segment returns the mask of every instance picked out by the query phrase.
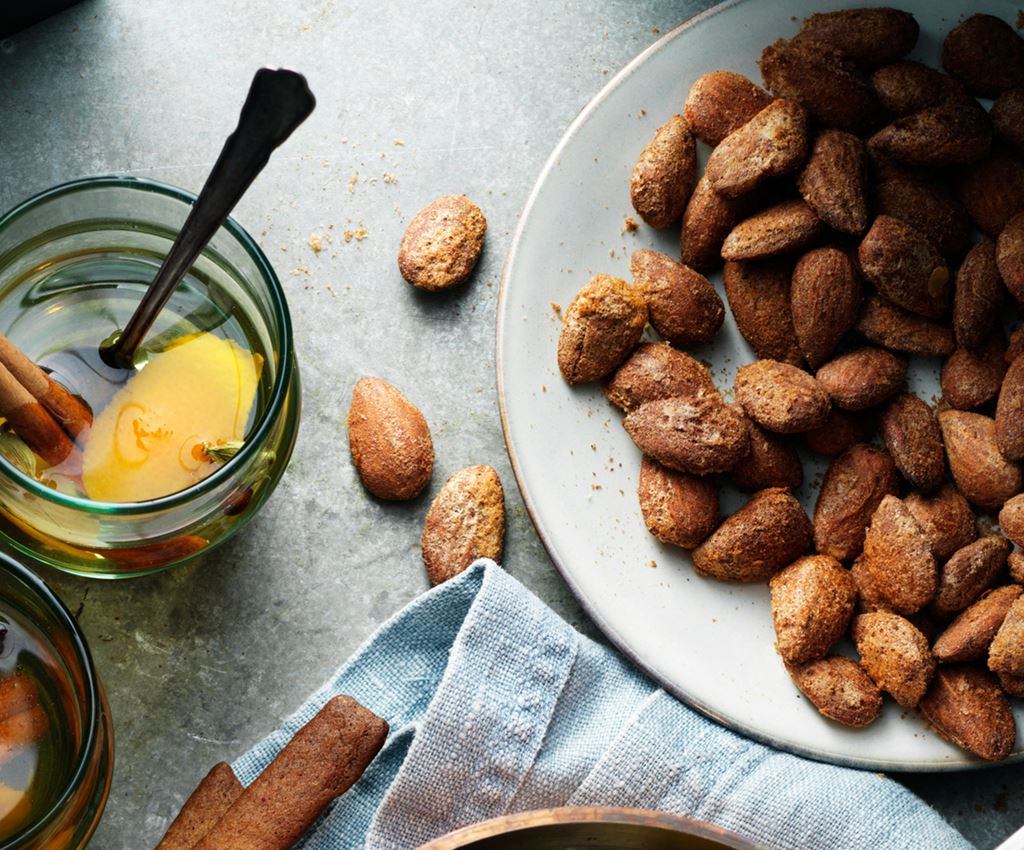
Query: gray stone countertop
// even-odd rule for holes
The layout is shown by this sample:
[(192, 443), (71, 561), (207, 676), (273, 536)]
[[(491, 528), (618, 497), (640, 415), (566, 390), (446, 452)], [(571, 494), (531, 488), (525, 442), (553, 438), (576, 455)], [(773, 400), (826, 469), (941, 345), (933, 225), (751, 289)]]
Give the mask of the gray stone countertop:
[[(710, 3), (684, 0), (428, 0), (284, 2), (280, 0), (86, 0), (69, 11), (0, 43), (0, 209), (48, 187), (81, 176), (116, 173), (145, 176), (197, 191), (234, 121), (254, 69), (262, 65), (294, 67), (306, 73), (320, 103), (312, 118), (274, 158), (235, 212), (258, 239), (281, 275), (291, 305), (304, 386), (304, 416), (295, 455), (281, 486), (248, 530), (203, 563), (130, 582), (102, 583), (43, 572), (84, 626), (107, 689), (116, 726), (117, 765), (106, 815), (91, 845), (99, 850), (136, 850), (153, 845), (198, 779), (215, 761), (234, 758), (271, 730), (387, 617), (428, 587), (418, 550), (421, 522), (430, 498), (449, 474), (471, 463), (492, 463), (505, 481), (509, 519), (505, 567), (584, 632), (595, 633), (548, 559), (522, 506), (503, 445), (494, 382), (494, 325), (499, 276), (514, 226), (537, 172), (570, 121), (617, 69), (666, 31)], [(352, 469), (343, 422), (351, 387), (361, 374), (376, 374), (406, 389), (431, 423), (438, 460), (427, 495), (409, 504), (383, 504), (367, 498)], [(419, 294), (400, 279), (395, 262), (397, 244), (411, 215), (431, 198), (465, 192), (482, 206), (490, 224), (485, 254), (470, 285), (442, 297)], [(1023, 767), (954, 775), (901, 777), (982, 848), (991, 848), (1024, 820)], [(332, 236), (318, 254), (308, 244), (313, 234)]]

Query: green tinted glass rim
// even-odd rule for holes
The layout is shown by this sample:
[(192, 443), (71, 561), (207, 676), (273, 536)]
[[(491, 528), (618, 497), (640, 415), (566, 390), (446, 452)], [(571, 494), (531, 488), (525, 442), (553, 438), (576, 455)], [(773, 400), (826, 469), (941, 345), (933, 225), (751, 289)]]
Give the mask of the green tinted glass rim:
[[(217, 487), (258, 453), (285, 403), (293, 374), (293, 337), (291, 320), (282, 286), (267, 257), (246, 230), (229, 216), (222, 226), (244, 249), (256, 266), (266, 285), (275, 319), (280, 332), (276, 338), (279, 367), (269, 401), (241, 450), (231, 459), (207, 477), (188, 488), (156, 499), (134, 502), (112, 502), (95, 500), (56, 491), (21, 471), (0, 456), (0, 469), (11, 479), (39, 498), (60, 506), (102, 515), (143, 515), (182, 506)], [(102, 176), (71, 181), (46, 190), (22, 202), (0, 217), (0, 231), (22, 215), (43, 204), (61, 197), (96, 188), (121, 188), (165, 196), (191, 206), (197, 197), (188, 191), (149, 179), (125, 176)]]
[(64, 790), (48, 811), (33, 824), (0, 844), (0, 850), (12, 850), (23, 845), (24, 841), (38, 836), (63, 810), (85, 779), (93, 757), (101, 725), (102, 702), (96, 670), (84, 634), (69, 610), (44, 581), (26, 566), (6, 552), (0, 551), (0, 569), (10, 573), (27, 588), (29, 593), (43, 604), (70, 638), (78, 664), (82, 667), (85, 691), (82, 695), (86, 709), (82, 717), (85, 732), (77, 762)]

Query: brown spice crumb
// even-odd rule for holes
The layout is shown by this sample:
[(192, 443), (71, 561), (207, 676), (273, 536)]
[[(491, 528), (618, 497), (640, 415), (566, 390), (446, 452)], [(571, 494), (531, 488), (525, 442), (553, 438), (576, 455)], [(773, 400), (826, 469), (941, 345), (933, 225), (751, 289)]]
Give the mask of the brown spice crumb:
[(399, 138), (395, 138), (393, 144), (396, 146), (404, 146), (404, 143), (405, 144), (403, 140)]
[(636, 220), (629, 216), (624, 218), (624, 226), (621, 234), (637, 232), (639, 225)]
[(361, 227), (354, 230), (346, 230), (343, 234), (343, 238), (346, 243), (350, 242), (354, 239), (357, 241), (361, 241), (369, 235), (368, 231), (365, 227)]
[(398, 182), (398, 178), (395, 174), (385, 171), (384, 170), (382, 179), (384, 183), (389, 184), (395, 184)]
[(321, 237), (318, 233), (314, 233), (309, 236), (308, 243), (314, 254), (319, 254), (323, 248)]
[(550, 306), (555, 313), (559, 315), (561, 314), (561, 310), (562, 308), (560, 304), (556, 302), (551, 302)]
[(657, 563), (655, 560), (651, 560), (648, 562), (648, 566), (652, 568), (657, 568)]
[(354, 194), (356, 185), (358, 182), (358, 173), (353, 173), (350, 177), (348, 183), (348, 192)]

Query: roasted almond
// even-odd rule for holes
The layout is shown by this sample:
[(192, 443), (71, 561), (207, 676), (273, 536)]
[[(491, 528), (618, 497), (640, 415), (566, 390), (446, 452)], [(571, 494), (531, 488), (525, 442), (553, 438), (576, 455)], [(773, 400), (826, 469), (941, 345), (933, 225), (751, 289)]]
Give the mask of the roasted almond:
[(969, 251), (956, 275), (953, 311), (953, 327), (958, 346), (969, 349), (979, 349), (990, 339), (1000, 319), (1005, 290), (996, 261), (995, 243), (988, 239), (983, 239)]
[(985, 670), (965, 665), (939, 666), (936, 671), (929, 691), (919, 705), (924, 717), (941, 736), (956, 745), (984, 759), (998, 761), (1006, 758), (1013, 750), (1016, 738), (1014, 717), (1008, 701), (993, 677)]
[(1024, 42), (1011, 26), (1001, 19), (987, 14), (974, 14), (952, 29), (944, 39), (942, 51), (942, 64), (947, 71), (966, 85), (973, 93), (984, 96), (994, 96), (1008, 89), (1024, 85)]
[(830, 656), (801, 665), (791, 666), (787, 668), (795, 684), (822, 715), (841, 724), (856, 728), (863, 728), (878, 718), (882, 708), (882, 695), (877, 687), (860, 665), (845, 656)]
[(951, 472), (960, 492), (972, 503), (988, 511), (998, 510), (1004, 502), (1024, 489), (1024, 477), (1018, 464), (1005, 459), (998, 450), (994, 419), (972, 412), (948, 410), (939, 414), (939, 420)]
[(874, 585), (871, 577), (868, 571), (865, 557), (861, 553), (853, 562), (849, 571), (857, 592), (857, 601), (856, 610), (860, 613), (865, 613), (877, 611), (889, 611), (891, 607)]
[(996, 442), (1001, 455), (1008, 460), (1015, 461), (1024, 459), (1024, 401), (1024, 359), (1018, 358), (1008, 368), (1004, 376), (997, 401), (995, 423)]
[(886, 407), (880, 419), (880, 429), (885, 446), (900, 472), (912, 487), (926, 493), (936, 490), (943, 482), (945, 475), (945, 458), (941, 432), (935, 413), (927, 403), (911, 393), (903, 393), (892, 400)]
[(999, 683), (1005, 693), (1014, 697), (1024, 697), (1024, 676), (1017, 676), (1010, 674), (998, 673), (997, 676)]
[(464, 195), (449, 195), (437, 199), (429, 204), (414, 216), (404, 234), (399, 251), (398, 262), (401, 274), (412, 285), (430, 291), (442, 290), (462, 283), (469, 277), (476, 265), (482, 250), (487, 227), (486, 219), (480, 209)]
[(995, 256), (998, 273), (1006, 287), (1018, 301), (1024, 300), (1024, 213), (1019, 213), (1009, 220), (998, 237)]
[(697, 163), (695, 138), (685, 118), (677, 114), (655, 132), (654, 137), (641, 153), (632, 173), (630, 185), (632, 203), (635, 210), (648, 225), (655, 228), (667, 227), (680, 220), (691, 195), (696, 177)]
[(801, 200), (790, 200), (776, 205), (753, 215), (736, 225), (724, 240), (721, 251), (723, 258), (728, 261), (741, 261), (759, 260), (797, 251), (813, 240), (823, 230), (821, 221), (807, 203)]
[(1009, 365), (1024, 352), (1024, 325), (1011, 332), (1009, 341), (1003, 354), (1005, 363)]
[(691, 86), (685, 102), (684, 110), (685, 116), (697, 138), (713, 147), (717, 145), (727, 136), (744, 125), (773, 100), (770, 95), (743, 75), (728, 70), (716, 70), (703, 75)]
[(878, 288), (879, 293), (898, 306), (929, 318), (941, 318), (947, 310), (950, 275), (949, 269), (936, 249), (926, 237), (904, 222), (886, 215), (878, 215), (860, 244), (858, 255), (861, 270), (865, 277)]
[(996, 238), (1010, 219), (1024, 208), (1024, 163), (1004, 149), (995, 147), (988, 156), (962, 170), (958, 175), (954, 183), (958, 197), (979, 229), (992, 238)]
[(856, 599), (856, 589), (849, 573), (839, 562), (828, 556), (814, 555), (800, 558), (772, 577), (770, 581), (772, 615), (779, 653), (787, 663), (798, 664), (823, 657), (845, 632), (850, 622)]
[(934, 597), (938, 581), (936, 564), (927, 540), (914, 516), (900, 499), (892, 495), (885, 495), (875, 511), (864, 537), (865, 568), (872, 584), (894, 612), (905, 615), (913, 614), (925, 607)]
[(735, 484), (741, 489), (751, 492), (772, 487), (783, 487), (794, 490), (803, 483), (803, 471), (801, 461), (794, 447), (782, 437), (765, 430), (744, 415), (748, 430), (750, 447), (749, 454), (728, 473)]
[(871, 432), (863, 418), (843, 411), (833, 406), (823, 424), (802, 434), (806, 446), (812, 451), (830, 457), (835, 457), (855, 445), (866, 442), (870, 437)]
[(842, 233), (861, 234), (868, 225), (867, 191), (867, 153), (863, 142), (851, 134), (836, 130), (826, 130), (816, 136), (808, 160), (798, 178), (798, 188), (803, 198), (826, 225)]
[(899, 392), (906, 382), (907, 365), (904, 359), (886, 350), (872, 347), (864, 347), (843, 354), (824, 364), (816, 373), (816, 378), (829, 395), (834, 405), (847, 411), (860, 411), (879, 404)]
[(961, 410), (973, 410), (995, 399), (1001, 387), (1007, 368), (1005, 363), (1001, 333), (994, 332), (989, 340), (977, 352), (959, 347), (944, 363), (939, 377), (944, 399), (954, 408)]
[(1020, 546), (1024, 545), (1024, 494), (1019, 494), (1008, 500), (1002, 507), (998, 516), (999, 523), (1002, 533), (1014, 543)]
[(790, 309), (791, 277), (790, 263), (781, 259), (758, 262), (726, 262), (723, 273), (724, 289), (737, 327), (759, 358), (776, 360), (798, 366), (805, 361), (796, 339)]
[(877, 112), (878, 106), (871, 88), (854, 74), (850, 65), (835, 51), (809, 41), (780, 40), (762, 50), (759, 66), (766, 88), (777, 97), (790, 99), (803, 105), (811, 116), (823, 126), (851, 131), (863, 130), (871, 123)]
[(928, 168), (938, 168), (974, 162), (985, 156), (991, 146), (992, 136), (991, 125), (985, 110), (969, 95), (953, 94), (938, 103), (901, 117), (877, 132), (868, 141), (868, 148), (879, 155), (907, 165)]
[(504, 495), (499, 476), (493, 468), (487, 465), (475, 465), (457, 472), (448, 479), (432, 503), (426, 517), (421, 539), (422, 556), (431, 584), (437, 585), (459, 574), (480, 558), (501, 559), (505, 529)]
[(812, 250), (803, 255), (794, 268), (791, 284), (791, 317), (797, 339), (809, 365), (813, 368), (821, 366), (833, 352), (840, 341), (855, 324), (859, 313), (862, 296), (862, 286), (848, 254), (835, 248), (827, 247)]
[(796, 433), (818, 427), (828, 415), (830, 403), (827, 393), (811, 375), (791, 365), (769, 360), (758, 360), (740, 367), (735, 378), (735, 395), (745, 413), (764, 428), (779, 433)]
[(891, 62), (910, 52), (917, 42), (919, 27), (912, 14), (896, 9), (884, 8), (848, 9), (814, 14), (804, 20), (800, 31), (794, 38), (794, 42), (812, 42), (835, 52), (861, 67), (871, 67)]
[(860, 664), (880, 689), (888, 693), (904, 708), (914, 708), (925, 695), (935, 669), (935, 663), (926, 638), (911, 622), (895, 613), (879, 611), (857, 615), (853, 623), (852, 636), (860, 657)]
[(886, 215), (903, 221), (925, 236), (946, 258), (960, 258), (970, 247), (971, 222), (965, 207), (951, 195), (943, 184), (909, 172), (894, 165), (883, 163), (877, 167), (877, 177), (874, 183), (873, 199), (875, 212), (879, 215)]
[(997, 97), (990, 111), (990, 116), (995, 134), (1018, 150), (1024, 150), (1024, 87), (1006, 90)]
[(933, 654), (940, 663), (962, 663), (986, 657), (991, 643), (1011, 606), (1023, 590), (1017, 585), (1008, 585), (987, 592), (977, 601), (962, 612), (942, 633), (933, 645)]
[(617, 367), (633, 349), (642, 334), (648, 318), (647, 307), (642, 291), (617, 278), (600, 274), (595, 276), (578, 293), (565, 311), (557, 349), (558, 365), (567, 382), (574, 384), (600, 379)]
[(887, 453), (872, 446), (855, 445), (831, 462), (824, 477), (814, 511), (814, 538), (817, 551), (846, 562), (858, 556), (863, 548), (865, 532), (877, 508), (884, 497), (898, 493), (898, 480), (895, 465)]
[(684, 214), (680, 238), (680, 256), (683, 264), (700, 271), (712, 271), (722, 264), (721, 252), (722, 244), (735, 225), (752, 210), (753, 195), (748, 195), (732, 198), (721, 195), (711, 188), (708, 178), (705, 174), (699, 180)]
[(650, 458), (644, 457), (641, 464), (638, 489), (639, 504), (644, 521), (651, 534), (660, 541), (691, 549), (703, 542), (715, 529), (718, 523), (718, 487), (713, 478), (695, 476), (668, 469)]
[(1018, 597), (1011, 605), (989, 648), (988, 665), (993, 672), (1015, 676), (1024, 676), (1024, 602)]
[(696, 475), (727, 471), (743, 459), (749, 451), (749, 437), (743, 416), (727, 406), (717, 394), (701, 393), (692, 395), (647, 402), (628, 414), (623, 422), (624, 428), (641, 451), (669, 468)]
[(805, 552), (811, 540), (811, 525), (800, 503), (784, 488), (770, 488), (754, 494), (748, 502), (724, 521), (712, 535), (691, 554), (697, 574), (732, 582), (753, 582), (766, 580)]
[(903, 502), (919, 523), (935, 559), (940, 562), (949, 558), (952, 554), (975, 540), (978, 536), (975, 517), (967, 501), (951, 483), (945, 483), (934, 494), (909, 493)]
[(422, 492), (431, 478), (434, 456), (430, 432), (422, 413), (397, 388), (378, 378), (364, 377), (354, 386), (348, 417), (349, 443), (354, 466), (364, 486), (376, 497), (387, 500), (406, 500), (414, 498)]
[(659, 334), (674, 345), (687, 346), (703, 344), (714, 338), (723, 323), (725, 310), (721, 299), (709, 281), (701, 274), (657, 251), (643, 249), (633, 252), (631, 259), (631, 271), (636, 285), (644, 294), (651, 324)]
[(1007, 564), (1009, 573), (1011, 580), (1019, 584), (1024, 584), (1024, 551), (1018, 549), (1014, 549), (1007, 558)]
[(666, 343), (642, 343), (615, 372), (604, 388), (606, 397), (614, 404), (627, 412), (634, 410), (646, 402), (660, 399), (692, 395), (703, 392), (713, 394), (717, 392), (710, 374), (705, 366), (686, 353), (674, 349)]
[(883, 109), (895, 116), (903, 116), (933, 105), (944, 99), (961, 87), (948, 76), (919, 62), (906, 60), (883, 66), (872, 72), (870, 80), (872, 88)]
[(732, 197), (749, 192), (767, 179), (794, 172), (803, 164), (808, 152), (807, 114), (801, 105), (791, 100), (781, 98), (772, 102), (746, 123), (728, 136), (715, 148), (708, 160), (705, 173), (711, 188), (720, 194)]
[(934, 614), (940, 618), (948, 618), (972, 604), (987, 590), (1005, 569), (1007, 557), (1012, 547), (1002, 536), (992, 534), (984, 536), (954, 553), (941, 568), (938, 588), (932, 608)]
[(950, 355), (954, 350), (955, 346), (951, 328), (906, 311), (879, 296), (874, 295), (866, 298), (856, 328), (870, 341), (895, 351), (933, 357)]

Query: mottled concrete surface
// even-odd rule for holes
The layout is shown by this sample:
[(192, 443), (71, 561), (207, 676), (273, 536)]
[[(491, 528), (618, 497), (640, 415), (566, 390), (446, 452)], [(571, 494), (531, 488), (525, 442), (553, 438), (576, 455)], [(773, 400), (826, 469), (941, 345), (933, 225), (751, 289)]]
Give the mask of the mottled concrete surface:
[[(501, 266), (516, 219), (541, 164), (571, 119), (615, 71), (655, 38), (707, 3), (648, 0), (443, 2), (439, 0), (282, 2), (278, 0), (87, 0), (72, 10), (0, 44), (0, 208), (69, 178), (112, 172), (148, 176), (197, 191), (231, 127), (254, 68), (280, 64), (305, 71), (320, 103), (313, 117), (274, 159), (236, 211), (238, 219), (258, 236), (289, 291), (304, 382), (304, 420), (294, 460), (279, 490), (243, 536), (200, 565), (128, 583), (97, 583), (46, 573), (88, 633), (116, 720), (117, 766), (108, 811), (92, 845), (103, 850), (137, 850), (152, 845), (201, 774), (216, 760), (233, 758), (270, 730), (386, 617), (428, 587), (417, 546), (428, 498), (451, 472), (471, 463), (491, 462), (505, 480), (509, 510), (506, 567), (588, 634), (593, 631), (548, 560), (522, 508), (503, 446), (494, 387), (494, 315)], [(385, 505), (366, 498), (350, 465), (342, 424), (350, 387), (361, 374), (377, 374), (405, 388), (432, 425), (438, 462), (430, 494), (411, 504)], [(435, 195), (464, 191), (484, 208), (490, 224), (486, 254), (472, 284), (449, 296), (424, 296), (402, 282), (395, 267), (396, 247), (409, 216)], [(913, 786), (982, 847), (992, 847), (1023, 819), (1019, 768), (955, 776), (909, 778)], [(307, 243), (312, 233), (332, 237), (316, 255)], [(366, 238), (345, 242), (343, 233), (361, 228)]]

